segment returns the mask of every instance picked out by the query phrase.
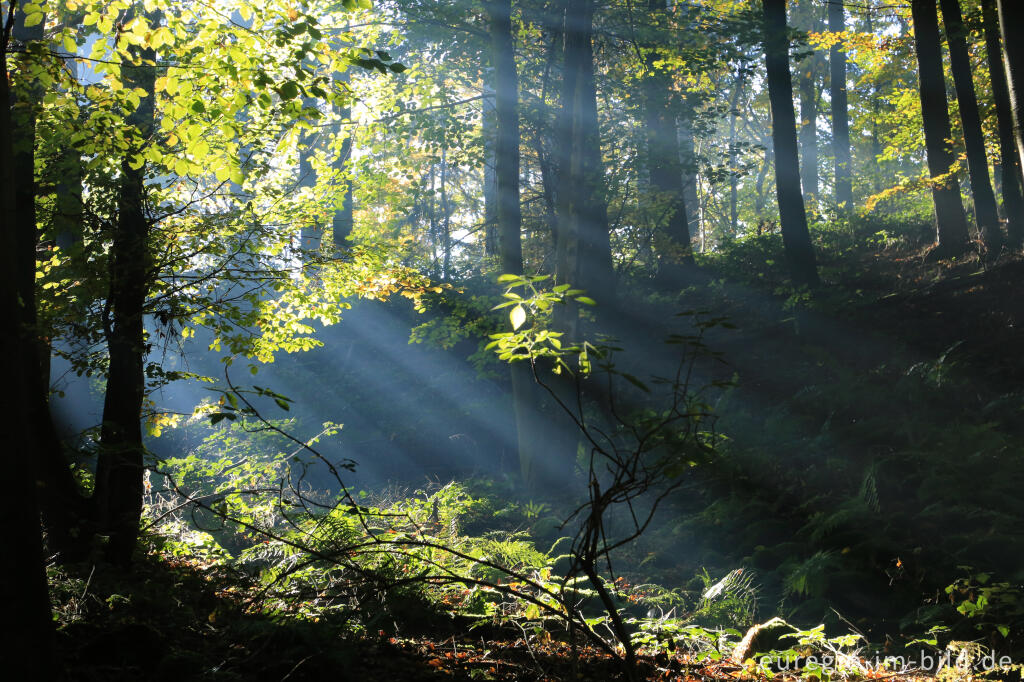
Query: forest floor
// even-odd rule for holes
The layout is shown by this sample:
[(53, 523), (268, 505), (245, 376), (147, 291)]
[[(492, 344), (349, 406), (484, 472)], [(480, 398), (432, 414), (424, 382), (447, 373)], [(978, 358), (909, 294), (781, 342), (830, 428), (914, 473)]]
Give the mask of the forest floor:
[[(354, 636), (339, 624), (292, 618), (290, 613), (272, 617), (252, 607), (260, 598), (258, 587), (218, 566), (149, 553), (127, 574), (109, 567), (76, 566), (53, 570), (51, 583), (58, 622), (57, 665), (67, 679), (86, 681), (157, 680), (241, 680), (350, 679), (363, 681), (456, 679), (489, 680), (626, 680), (619, 662), (603, 652), (512, 629), (492, 628), (465, 632), (458, 626), (438, 627), (435, 621), (418, 633), (414, 623), (404, 624), (402, 637), (388, 636), (383, 629)], [(984, 269), (977, 260), (929, 265), (920, 254), (862, 255), (856, 265), (828, 275), (835, 299), (811, 312), (796, 316), (780, 298), (744, 285), (721, 285), (712, 297), (697, 296), (698, 304), (714, 305), (714, 312), (744, 322), (736, 332), (716, 340), (749, 390), (757, 391), (764, 402), (788, 399), (809, 381), (827, 383), (838, 365), (852, 373), (873, 371), (895, 352), (931, 362), (946, 354), (976, 379), (972, 403), (1017, 390), (1024, 376), (1021, 348), (1024, 340), (1024, 298), (1018, 291), (1024, 279), (1024, 261), (1011, 257)], [(755, 679), (737, 666), (692, 664), (662, 656), (640, 658), (638, 676), (644, 679), (701, 680)], [(890, 679), (898, 676), (881, 672), (865, 676)], [(843, 419), (856, 421), (860, 415), (846, 414)], [(878, 408), (864, 404), (865, 413)]]
[[(258, 615), (251, 606), (261, 598), (258, 590), (215, 566), (148, 553), (127, 572), (108, 566), (69, 566), (52, 576), (58, 620), (56, 669), (46, 678), (92, 682), (215, 680), (277, 681), (298, 679), (376, 682), (442, 680), (554, 681), (569, 680), (627, 680), (620, 660), (587, 645), (573, 646), (550, 636), (516, 632), (512, 626), (482, 628), (468, 632), (454, 624), (416, 633), (416, 624), (407, 624), (403, 637), (387, 636), (383, 630), (358, 636), (330, 622)], [(636, 679), (689, 681), (768, 680), (729, 663), (687, 662), (685, 656), (639, 656)], [(881, 671), (862, 674), (857, 679), (929, 680), (920, 674)], [(776, 674), (775, 680), (798, 679)]]

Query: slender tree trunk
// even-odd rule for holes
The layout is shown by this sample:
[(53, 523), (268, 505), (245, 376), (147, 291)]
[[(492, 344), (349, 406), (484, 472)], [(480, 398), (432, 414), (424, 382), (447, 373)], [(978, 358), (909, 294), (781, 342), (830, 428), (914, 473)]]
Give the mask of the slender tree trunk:
[[(87, 541), (86, 531), (80, 525), (85, 516), (85, 501), (74, 479), (53, 425), (49, 402), (50, 345), (38, 324), (35, 288), (37, 230), (35, 166), (35, 136), (36, 116), (42, 95), (42, 88), (32, 84), (23, 84), (6, 100), (12, 103), (11, 133), (14, 140), (13, 175), (15, 222), (19, 231), (18, 237), (17, 272), (19, 296), (23, 306), (23, 320), (34, 366), (27, 375), (33, 384), (26, 396), (38, 460), (36, 468), (38, 490), (44, 492), (39, 499), (47, 529), (49, 549), (63, 561), (78, 558), (84, 551)], [(22, 44), (43, 39), (42, 22), (32, 27), (24, 27), (24, 14), (19, 12), (13, 28), (13, 38)], [(58, 211), (68, 207), (68, 201), (58, 196)], [(81, 171), (80, 167), (68, 174), (73, 176)]]
[[(339, 119), (334, 135), (343, 137), (342, 146), (340, 152), (334, 161), (333, 170), (342, 176), (343, 194), (341, 205), (337, 207), (332, 217), (332, 239), (335, 251), (339, 253), (347, 251), (348, 247), (348, 238), (351, 234), (354, 226), (353, 211), (353, 183), (351, 179), (352, 134), (350, 125), (351, 107), (347, 104), (336, 109)], [(348, 76), (347, 72), (337, 76), (335, 81), (348, 84)]]
[[(880, 193), (884, 188), (884, 184), (881, 169), (878, 167), (883, 150), (879, 132), (879, 126), (881, 91), (877, 78), (872, 78), (871, 114), (871, 152), (870, 163), (873, 193)], [(867, 31), (871, 36), (875, 34), (873, 19), (873, 14), (869, 12), (866, 17)]]
[(1002, 172), (1001, 190), (1007, 222), (1008, 241), (1011, 248), (1018, 249), (1024, 244), (1024, 177), (1022, 177), (1021, 158), (1017, 151), (1014, 135), (1013, 111), (1010, 99), (1003, 60), (998, 16), (995, 0), (982, 0), (983, 22), (990, 79), (997, 116), (1000, 151), (1000, 164)]
[[(57, 246), (66, 254), (83, 241), (83, 205), (82, 200), (83, 166), (80, 153), (68, 142), (61, 148), (55, 164), (57, 180), (55, 191), (55, 206), (53, 215), (51, 232)], [(79, 77), (79, 66), (76, 59), (68, 58), (63, 60), (61, 67), (76, 82)], [(51, 53), (57, 54), (64, 49), (62, 45), (50, 44)], [(68, 17), (64, 28), (70, 27), (75, 19)], [(45, 21), (36, 25), (40, 35)]]
[[(10, 103), (10, 131), (13, 142), (13, 206), (17, 237), (16, 272), (18, 295), (24, 307), (22, 321), (25, 326), (27, 358), (31, 356), (34, 367), (25, 375), (32, 385), (26, 396), (31, 420), (28, 427), (34, 435), (37, 458), (35, 468), (40, 495), (39, 500), (46, 526), (50, 550), (62, 560), (80, 557), (84, 547), (85, 531), (79, 527), (85, 511), (85, 502), (54, 430), (49, 402), (50, 345), (39, 325), (36, 307), (36, 246), (39, 240), (36, 213), (36, 118), (43, 95), (43, 88), (35, 83), (22, 83), (4, 100)], [(18, 11), (12, 30), (13, 39), (22, 46), (43, 39), (43, 22), (31, 27), (25, 27), (25, 13)], [(32, 68), (30, 61), (33, 57), (26, 52), (24, 67), (26, 71)], [(68, 204), (57, 198), (58, 208)]]
[(19, 295), (19, 273), (26, 268), (35, 269), (34, 251), (28, 262), (23, 262), (26, 250), (20, 240), (29, 230), (20, 224), (15, 195), (15, 170), (10, 102), (11, 95), (8, 77), (9, 15), (0, 14), (3, 31), (0, 41), (0, 316), (15, 330), (0, 334), (0, 359), (7, 384), (0, 394), (0, 408), (13, 427), (6, 435), (5, 477), (8, 482), (6, 501), (9, 555), (0, 574), (0, 597), (10, 614), (17, 614), (17, 622), (0, 646), (0, 660), (4, 660), (5, 674), (13, 679), (47, 679), (49, 663), (52, 659), (52, 626), (40, 528), (36, 480), (37, 444), (33, 436), (31, 408), (23, 398), (36, 390), (33, 374), (37, 365), (33, 362), (24, 362), (23, 358), (34, 356), (35, 341), (26, 305)]
[(440, 188), (442, 215), (440, 227), (441, 232), (442, 260), (441, 271), (443, 280), (451, 279), (451, 258), (452, 252), (451, 229), (451, 209), (448, 188), (447, 144), (445, 140), (441, 151)]
[(485, 69), (484, 76), (482, 107), (483, 176), (484, 226), (484, 247), (486, 256), (496, 256), (498, 252), (497, 192), (495, 170), (496, 121), (494, 79), (494, 66)]
[[(32, 337), (39, 339), (35, 299), (36, 251), (39, 236), (37, 226), (35, 168), (35, 131), (38, 111), (43, 93), (38, 83), (23, 83), (1, 103), (11, 107), (11, 130), (13, 141), (13, 173), (15, 222), (19, 231), (17, 239), (19, 251), (16, 257), (19, 264), (25, 266), (18, 269), (18, 290), (24, 305), (23, 319)], [(12, 34), (14, 40), (22, 45), (43, 39), (42, 22), (32, 27), (24, 27), (25, 14), (18, 11)], [(32, 361), (39, 365), (33, 376), (48, 376), (49, 355), (44, 350), (45, 346), (37, 342)], [(34, 388), (45, 396), (49, 389), (45, 384)], [(22, 62), (26, 68), (31, 68), (27, 58)]]
[(555, 67), (561, 51), (560, 46), (562, 35), (560, 25), (548, 19), (545, 23), (545, 30), (549, 40), (542, 76), (539, 101), (541, 107), (533, 127), (532, 142), (537, 153), (543, 203), (544, 221), (548, 239), (547, 246), (541, 270), (553, 271), (557, 244), (558, 230), (555, 187), (557, 183), (554, 155), (554, 145), (551, 126), (547, 122), (548, 108), (547, 104), (552, 71)]
[(81, 245), (83, 234), (82, 222), (83, 216), (82, 183), (83, 177), (81, 157), (74, 149), (69, 146), (61, 151), (61, 156), (58, 162), (62, 176), (56, 187), (55, 206), (53, 222), (53, 234), (56, 245), (66, 253)]
[(755, 213), (759, 222), (765, 220), (765, 214), (768, 197), (764, 187), (769, 171), (774, 164), (774, 150), (772, 140), (766, 138), (763, 143), (764, 145), (764, 153), (763, 160), (755, 181)]
[(580, 270), (579, 286), (587, 291), (600, 304), (609, 305), (614, 300), (615, 286), (607, 213), (607, 203), (598, 116), (592, 41), (594, 4), (593, 0), (569, 0), (566, 18), (566, 46), (580, 52), (575, 60), (579, 68), (576, 96), (575, 148), (573, 155), (573, 165), (579, 181), (579, 194), (574, 197), (574, 210), (578, 223)]
[[(518, 99), (519, 88), (512, 34), (511, 13), (511, 0), (488, 0), (486, 7), (489, 19), (495, 80), (495, 111), (494, 164), (497, 235), (501, 272), (507, 274), (523, 274), (523, 259), (521, 240), (521, 212), (519, 179), (520, 163), (520, 143)], [(571, 471), (571, 460), (561, 458), (570, 464), (557, 474), (546, 466), (560, 458), (543, 459), (542, 420), (538, 410), (539, 388), (534, 381), (530, 364), (516, 361), (510, 367), (513, 407), (516, 422), (517, 448), (521, 476), (525, 485), (533, 488), (555, 476), (563, 486)]]
[(498, 235), (502, 273), (523, 274), (523, 257), (521, 241), (521, 214), (519, 181), (520, 165), (520, 140), (518, 106), (518, 75), (515, 62), (511, 22), (511, 0), (490, 0), (487, 6), (489, 13), (496, 86), (495, 107), (495, 178), (497, 205)]
[[(575, 198), (581, 190), (577, 176), (573, 169), (575, 148), (575, 123), (577, 119), (577, 86), (580, 76), (580, 49), (574, 44), (580, 40), (579, 31), (570, 31), (567, 24), (571, 0), (565, 0), (565, 14), (562, 30), (563, 59), (559, 109), (555, 126), (555, 162), (557, 171), (556, 200), (557, 227), (555, 280), (557, 284), (570, 284), (575, 287), (580, 286), (579, 225), (575, 213)], [(571, 339), (577, 339), (578, 308), (573, 302), (554, 311), (554, 325)]]
[(690, 236), (692, 246), (693, 235), (698, 232), (700, 227), (699, 216), (699, 202), (696, 154), (692, 122), (692, 108), (685, 104), (682, 117), (677, 121), (677, 127), (680, 150), (684, 203), (687, 216), (687, 232)]
[[(662, 232), (664, 239), (656, 240), (658, 247), (658, 278), (664, 285), (679, 288), (679, 268), (693, 264), (693, 259), (682, 178), (679, 141), (671, 105), (671, 75), (657, 63), (663, 58), (659, 50), (653, 49), (647, 55), (643, 80), (648, 166), (653, 201), (660, 224), (665, 226)], [(667, 0), (649, 0), (648, 7), (652, 22), (662, 20), (667, 7)]]
[(815, 257), (809, 234), (803, 198), (801, 191), (795, 117), (791, 76), (789, 66), (789, 41), (787, 32), (785, 0), (763, 0), (765, 23), (765, 45), (767, 80), (772, 117), (772, 134), (775, 157), (776, 186), (785, 251), (794, 286), (818, 287), (819, 281)]
[[(557, 137), (558, 186), (556, 191), (559, 233), (556, 254), (556, 281), (583, 289), (602, 306), (598, 313), (614, 303), (614, 287), (596, 103), (592, 45), (593, 0), (567, 0), (564, 7), (562, 92), (556, 133)], [(555, 310), (554, 325), (568, 340), (577, 341), (581, 338), (578, 305), (571, 303)], [(565, 407), (576, 412), (581, 394), (574, 378), (565, 371), (553, 379), (552, 390)], [(573, 467), (580, 434), (564, 425), (554, 429), (552, 450), (569, 458), (564, 464)]]
[[(124, 65), (121, 72), (126, 87), (140, 88), (146, 92), (137, 109), (128, 116), (127, 124), (135, 129), (136, 145), (122, 160), (117, 219), (111, 247), (110, 285), (104, 323), (109, 355), (109, 367), (96, 475), (95, 498), (98, 531), (110, 538), (104, 551), (111, 563), (129, 564), (137, 539), (142, 506), (144, 451), (141, 428), (141, 412), (145, 388), (144, 363), (147, 347), (144, 325), (144, 308), (152, 264), (149, 242), (150, 224), (145, 212), (145, 165), (133, 169), (133, 156), (144, 147), (154, 128), (154, 69), (144, 66)], [(155, 52), (151, 49), (139, 50), (136, 59), (155, 60)]]
[[(844, 44), (836, 43), (830, 48), (830, 77), (833, 142), (833, 147), (835, 162), (835, 197), (838, 211), (840, 215), (848, 216), (852, 214), (853, 206), (851, 153), (848, 112), (847, 75), (847, 57)], [(832, 0), (828, 6), (829, 31), (835, 33), (845, 32), (845, 13), (843, 0)]]
[(730, 104), (730, 122), (728, 155), (729, 163), (729, 207), (730, 233), (733, 238), (738, 234), (738, 182), (737, 161), (738, 157), (737, 140), (737, 125), (739, 100), (742, 96), (746, 71), (746, 64), (744, 61), (738, 68)]
[(932, 194), (936, 217), (936, 252), (932, 255), (939, 258), (960, 255), (967, 250), (969, 242), (967, 223), (958, 181), (953, 170), (954, 158), (948, 142), (952, 136), (946, 96), (936, 4), (934, 0), (910, 0), (915, 36), (915, 49), (919, 66), (920, 94), (929, 172), (932, 179)]
[[(317, 181), (317, 175), (312, 166), (312, 160), (319, 137), (319, 133), (315, 131), (304, 134), (300, 137), (298, 183), (298, 188), (315, 188)], [(301, 248), (306, 257), (319, 251), (322, 244), (323, 234), (323, 226), (312, 220), (302, 225), (300, 236)], [(315, 108), (317, 101), (313, 98), (303, 98), (303, 109)]]
[(998, 209), (989, 176), (989, 170), (981, 118), (976, 95), (970, 58), (959, 0), (939, 0), (949, 48), (951, 67), (964, 135), (972, 194), (974, 199), (976, 218), (979, 232), (990, 255), (997, 256), (1003, 242), (999, 224)]
[(437, 280), (441, 279), (441, 261), (439, 253), (440, 240), (439, 235), (439, 222), (437, 217), (436, 204), (437, 186), (436, 188), (437, 164), (431, 163), (429, 167), (429, 186), (426, 198), (426, 214), (428, 221), (428, 233), (431, 244), (431, 278)]
[[(806, 202), (813, 206), (817, 204), (819, 188), (817, 136), (818, 102), (818, 85), (822, 60), (817, 51), (802, 60), (799, 65), (798, 89), (800, 100), (800, 115), (799, 138), (802, 188)], [(816, 32), (822, 29), (817, 5), (809, 0), (802, 0), (798, 7), (799, 28)]]
[(1017, 0), (997, 0), (997, 5), (1003, 48), (1003, 56), (1013, 117), (1014, 135), (1020, 165), (1024, 169), (1024, 46), (1017, 32), (1024, 23), (1024, 4)]

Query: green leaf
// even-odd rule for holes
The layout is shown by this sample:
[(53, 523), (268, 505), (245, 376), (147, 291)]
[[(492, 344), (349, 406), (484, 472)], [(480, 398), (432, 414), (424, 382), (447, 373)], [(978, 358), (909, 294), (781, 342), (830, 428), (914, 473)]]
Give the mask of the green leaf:
[(596, 301), (590, 297), (584, 296), (580, 296), (575, 299), (579, 302), (588, 305), (592, 305), (590, 306), (596, 305)]
[(521, 305), (515, 307), (510, 313), (510, 319), (514, 330), (518, 330), (526, 320), (526, 311)]
[(286, 81), (276, 90), (282, 99), (287, 100), (294, 99), (299, 93), (298, 84), (294, 81)]
[(503, 274), (498, 276), (497, 281), (499, 283), (503, 283), (520, 280), (522, 278), (518, 275), (512, 274)]

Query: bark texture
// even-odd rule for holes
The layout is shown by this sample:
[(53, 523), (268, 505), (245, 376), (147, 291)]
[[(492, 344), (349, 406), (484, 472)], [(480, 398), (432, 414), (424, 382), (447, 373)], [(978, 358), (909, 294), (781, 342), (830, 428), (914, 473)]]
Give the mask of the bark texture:
[[(16, 426), (6, 436), (5, 476), (7, 481), (6, 517), (10, 552), (0, 574), (0, 597), (8, 611), (18, 617), (15, 626), (0, 642), (0, 658), (4, 663), (4, 672), (13, 679), (48, 679), (52, 653), (52, 627), (38, 511), (36, 480), (37, 444), (31, 424), (31, 411), (23, 396), (30, 395), (37, 383), (32, 376), (38, 364), (23, 361), (35, 355), (35, 342), (28, 308), (19, 296), (19, 272), (29, 265), (34, 271), (34, 252), (29, 263), (20, 262), (27, 251), (20, 238), (31, 232), (33, 250), (35, 226), (20, 225), (15, 193), (15, 167), (8, 73), (9, 34), (4, 30), (0, 46), (0, 316), (14, 327), (0, 336), (0, 359), (7, 384), (0, 393), (0, 410)], [(0, 23), (8, 28), (9, 15), (0, 14)]]
[(789, 46), (785, 0), (764, 0), (763, 5), (765, 24), (764, 36), (767, 78), (772, 117), (772, 136), (775, 155), (776, 187), (785, 252), (794, 286), (818, 287), (819, 282), (815, 256), (809, 234), (803, 197), (801, 192), (796, 127), (791, 76), (789, 66)]
[(964, 135), (971, 189), (974, 200), (978, 230), (989, 254), (997, 254), (1002, 244), (997, 205), (990, 178), (981, 117), (975, 89), (971, 63), (959, 0), (939, 0), (949, 48), (951, 67)]
[[(131, 150), (122, 161), (117, 218), (111, 247), (110, 286), (104, 317), (104, 324), (109, 354), (109, 370), (105, 395), (94, 499), (98, 532), (109, 537), (104, 552), (110, 562), (120, 564), (130, 563), (137, 539), (142, 506), (144, 451), (140, 421), (145, 388), (144, 363), (147, 347), (144, 325), (145, 304), (152, 264), (149, 242), (150, 223), (145, 210), (145, 165), (133, 169), (133, 154)], [(126, 87), (141, 88), (147, 93), (128, 118), (128, 125), (135, 129), (136, 151), (143, 147), (154, 130), (154, 69), (140, 64), (122, 66), (122, 75)], [(140, 60), (155, 60), (154, 50), (144, 49), (135, 56)]]
[[(656, 239), (658, 258), (658, 279), (669, 288), (677, 281), (680, 268), (694, 263), (687, 215), (679, 142), (671, 98), (671, 75), (659, 63), (663, 55), (656, 49), (651, 49), (646, 56), (645, 71), (643, 82), (644, 108), (647, 143), (647, 157), (652, 202), (657, 225), (663, 226), (660, 239)], [(651, 22), (658, 23), (664, 20), (667, 7), (667, 0), (649, 0), (648, 7)]]
[(1001, 36), (1003, 40), (1003, 56), (1006, 73), (1013, 119), (1013, 132), (1018, 154), (1018, 161), (1024, 168), (1024, 46), (1018, 32), (1024, 24), (1024, 4), (1018, 0), (997, 0), (997, 8), (999, 19)]
[(1011, 248), (1019, 249), (1024, 243), (1024, 178), (1014, 132), (1014, 117), (1008, 87), (999, 27), (999, 18), (995, 0), (982, 0), (983, 25), (986, 43), (987, 60), (998, 125), (1003, 206), (1007, 219), (1007, 238)]
[(919, 68), (919, 87), (928, 166), (932, 184), (932, 194), (936, 219), (936, 244), (935, 257), (961, 256), (968, 248), (969, 238), (966, 217), (954, 168), (954, 157), (948, 141), (952, 136), (947, 103), (936, 5), (935, 0), (911, 0), (911, 9), (915, 35), (915, 50)]
[[(849, 216), (853, 209), (852, 170), (848, 109), (847, 74), (847, 58), (844, 44), (840, 42), (833, 45), (830, 49), (830, 75), (833, 146), (835, 165), (835, 200), (839, 214)], [(832, 0), (828, 5), (828, 15), (829, 31), (833, 33), (845, 32), (845, 11), (843, 0)]]

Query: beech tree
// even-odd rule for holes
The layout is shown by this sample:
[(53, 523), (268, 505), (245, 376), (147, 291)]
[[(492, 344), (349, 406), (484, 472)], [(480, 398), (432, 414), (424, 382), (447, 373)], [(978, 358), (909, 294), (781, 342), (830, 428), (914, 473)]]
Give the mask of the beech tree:
[[(135, 548), (142, 508), (144, 457), (141, 418), (145, 389), (144, 361), (146, 354), (146, 337), (144, 326), (145, 305), (153, 264), (145, 182), (145, 165), (133, 161), (144, 152), (144, 146), (154, 131), (155, 49), (130, 49), (122, 69), (124, 87), (141, 90), (138, 104), (126, 120), (131, 144), (121, 162), (117, 212), (110, 257), (110, 288), (104, 313), (104, 331), (107, 341), (110, 365), (107, 377), (94, 499), (97, 531), (109, 537), (106, 549), (107, 558), (114, 563), (128, 564)], [(146, 19), (154, 24), (157, 17), (151, 16)]]
[(996, 255), (1003, 242), (1000, 230), (997, 205), (989, 177), (989, 168), (982, 128), (982, 123), (975, 90), (972, 67), (959, 0), (940, 0), (940, 4), (949, 47), (951, 67), (964, 135), (971, 188), (974, 201), (978, 229), (990, 253)]
[(1015, 32), (1024, 20), (1024, 7), (1014, 0), (997, 0), (997, 5), (1002, 43), (1002, 49), (1014, 126), (1014, 135), (1022, 167), (1024, 167), (1024, 46), (1019, 43)]
[[(849, 215), (853, 209), (852, 175), (848, 110), (847, 79), (847, 58), (844, 45), (837, 41), (830, 49), (831, 108), (833, 140), (833, 151), (835, 166), (835, 200), (840, 214)], [(828, 14), (829, 32), (842, 33), (846, 30), (845, 11), (843, 0), (831, 0), (828, 4)]]
[(767, 80), (772, 114), (772, 135), (775, 157), (776, 185), (782, 233), (791, 276), (795, 285), (815, 287), (819, 284), (816, 261), (809, 234), (803, 197), (800, 187), (800, 173), (791, 75), (789, 65), (789, 43), (785, 0), (763, 0), (764, 42)]
[[(817, 202), (819, 191), (819, 162), (817, 129), (819, 90), (819, 84), (823, 64), (820, 54), (815, 50), (803, 59), (798, 66), (798, 87), (800, 103), (800, 118), (799, 133), (801, 181), (805, 200), (813, 206)], [(796, 27), (806, 31), (818, 32), (822, 31), (822, 24), (819, 5), (811, 0), (803, 0), (797, 4), (794, 13), (794, 23)]]
[[(494, 70), (495, 120), (494, 163), (497, 233), (500, 267), (503, 274), (523, 275), (519, 178), (520, 173), (519, 89), (512, 32), (511, 0), (489, 0), (485, 5), (492, 39), (492, 66)], [(543, 467), (541, 441), (541, 423), (537, 404), (539, 393), (534, 383), (530, 365), (524, 361), (510, 364), (512, 402), (515, 416), (518, 454), (521, 475), (525, 481), (534, 482)]]
[(1008, 241), (1011, 247), (1019, 249), (1024, 241), (1024, 179), (1022, 175), (1021, 158), (1017, 151), (1014, 130), (1014, 115), (1010, 100), (1003, 58), (1002, 41), (999, 30), (999, 20), (995, 0), (982, 0), (981, 6), (986, 47), (986, 54), (993, 101), (996, 109), (1000, 156), (1001, 180), (1001, 190), (1008, 226)]
[(955, 256), (964, 253), (968, 247), (969, 239), (966, 218), (954, 164), (954, 157), (949, 144), (952, 135), (947, 104), (936, 3), (932, 0), (911, 0), (911, 9), (915, 34), (915, 48), (919, 70), (919, 89), (936, 225), (936, 256)]
[(610, 302), (615, 293), (613, 268), (609, 241), (607, 208), (597, 104), (592, 38), (595, 5), (592, 0), (567, 0), (564, 17), (564, 39), (562, 90), (558, 129), (560, 152), (558, 156), (558, 235), (557, 246), (558, 280), (584, 289), (599, 302)]
[[(650, 48), (647, 53), (643, 80), (648, 169), (659, 222), (665, 225), (659, 241), (659, 276), (667, 286), (678, 285), (680, 266), (692, 265), (694, 261), (692, 251), (680, 153), (680, 147), (674, 111), (671, 101), (671, 74), (661, 62), (663, 56), (657, 48)], [(648, 0), (649, 19), (656, 24), (664, 23), (667, 9), (667, 0)]]
[(5, 462), (10, 482), (8, 503), (11, 556), (4, 564), (0, 592), (5, 602), (22, 619), (2, 644), (3, 659), (9, 674), (22, 679), (49, 678), (52, 652), (52, 625), (49, 596), (44, 567), (36, 479), (43, 440), (35, 429), (40, 425), (33, 417), (34, 402), (25, 400), (25, 396), (36, 396), (40, 383), (35, 318), (35, 312), (21, 296), (19, 273), (35, 270), (35, 223), (25, 224), (24, 206), (19, 204), (16, 173), (19, 169), (12, 132), (15, 128), (10, 107), (12, 93), (8, 78), (16, 5), (12, 2), (5, 13), (0, 13), (0, 191), (0, 311), (10, 330), (0, 336), (0, 355), (7, 384), (0, 398), (5, 415), (17, 426), (11, 430)]

